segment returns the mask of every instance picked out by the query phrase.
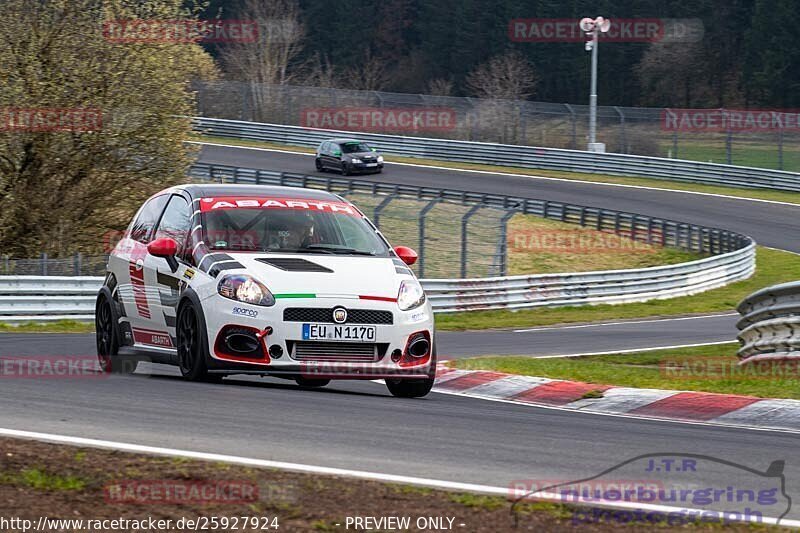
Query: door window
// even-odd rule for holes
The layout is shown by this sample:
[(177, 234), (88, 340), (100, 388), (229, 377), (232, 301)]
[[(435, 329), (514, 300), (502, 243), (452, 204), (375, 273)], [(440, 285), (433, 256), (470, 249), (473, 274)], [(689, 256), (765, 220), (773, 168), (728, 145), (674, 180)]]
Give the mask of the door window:
[(148, 200), (141, 209), (138, 215), (131, 225), (129, 232), (130, 238), (144, 244), (149, 243), (155, 226), (159, 218), (168, 199), (168, 195), (161, 195)]

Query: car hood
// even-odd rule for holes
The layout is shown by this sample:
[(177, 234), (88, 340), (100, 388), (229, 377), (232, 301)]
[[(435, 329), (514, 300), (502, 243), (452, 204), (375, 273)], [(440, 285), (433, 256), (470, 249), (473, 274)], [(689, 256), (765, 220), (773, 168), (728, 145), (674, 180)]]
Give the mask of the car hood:
[(297, 295), (306, 294), (337, 296), (368, 296), (384, 298), (396, 298), (401, 280), (412, 276), (408, 274), (398, 274), (394, 258), (315, 254), (236, 253), (229, 253), (234, 259), (245, 267), (249, 273), (265, 284), (273, 294)]
[(366, 157), (373, 157), (377, 158), (379, 155), (379, 153), (371, 151), (368, 151), (364, 152), (356, 152), (344, 154), (347, 156), (352, 158), (353, 157), (361, 158)]

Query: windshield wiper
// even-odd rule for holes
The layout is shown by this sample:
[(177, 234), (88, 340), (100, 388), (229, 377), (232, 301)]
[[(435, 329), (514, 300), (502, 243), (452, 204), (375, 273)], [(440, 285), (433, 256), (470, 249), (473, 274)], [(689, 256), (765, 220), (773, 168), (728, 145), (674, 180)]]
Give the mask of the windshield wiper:
[(315, 251), (322, 251), (330, 253), (341, 254), (363, 255), (368, 256), (375, 256), (375, 253), (342, 246), (323, 244), (312, 244), (300, 250)]

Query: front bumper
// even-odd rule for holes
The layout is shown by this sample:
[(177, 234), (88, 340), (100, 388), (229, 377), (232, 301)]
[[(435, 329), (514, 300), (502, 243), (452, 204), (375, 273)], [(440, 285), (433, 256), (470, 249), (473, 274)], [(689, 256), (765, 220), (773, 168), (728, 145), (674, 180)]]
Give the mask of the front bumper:
[(368, 163), (349, 163), (349, 167), (351, 171), (356, 172), (376, 172), (383, 169), (383, 163), (377, 163), (376, 165), (372, 165)]
[[(260, 307), (236, 302), (215, 294), (203, 302), (210, 356), (209, 371), (219, 373), (243, 373), (276, 375), (290, 378), (303, 377), (313, 379), (348, 379), (431, 378), (435, 369), (435, 357), (433, 353), (434, 333), (433, 315), (429, 303), (411, 311), (401, 311), (395, 302), (334, 298), (304, 298), (278, 299), (273, 307)], [(328, 357), (323, 353), (319, 360), (306, 358), (302, 360), (295, 359), (298, 342), (310, 342), (303, 339), (303, 324), (310, 322), (284, 321), (284, 311), (288, 308), (305, 308), (330, 309), (341, 305), (349, 310), (391, 311), (393, 324), (357, 324), (374, 326), (376, 330), (375, 342), (355, 344), (376, 346), (376, 360), (351, 362)], [(270, 327), (272, 332), (261, 338), (261, 357), (235, 357), (220, 348), (220, 338), (224, 338), (232, 328), (240, 328), (244, 331), (265, 333)], [(428, 332), (431, 348), (427, 357), (413, 358), (407, 354), (409, 338), (421, 332)], [(270, 352), (276, 353), (276, 345), (282, 353), (280, 357), (270, 356)], [(323, 341), (327, 343), (347, 343), (347, 341)], [(398, 350), (402, 355), (399, 361), (396, 357)]]

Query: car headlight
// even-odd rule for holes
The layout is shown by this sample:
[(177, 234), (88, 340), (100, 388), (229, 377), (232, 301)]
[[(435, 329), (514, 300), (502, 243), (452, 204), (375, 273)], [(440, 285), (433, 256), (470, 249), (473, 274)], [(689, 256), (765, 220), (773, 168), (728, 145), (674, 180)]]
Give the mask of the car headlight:
[(384, 161), (384, 160), (383, 156), (380, 156), (380, 154), (377, 158), (377, 162), (379, 163), (383, 163)]
[(352, 158), (351, 161), (353, 163), (362, 163), (362, 160), (358, 158)]
[(224, 297), (241, 302), (254, 305), (267, 306), (271, 306), (275, 304), (275, 299), (271, 292), (261, 283), (250, 276), (244, 275), (227, 275), (218, 283), (218, 293)]
[(402, 311), (413, 309), (420, 306), (424, 303), (426, 298), (423, 289), (417, 280), (404, 280), (401, 283), (398, 295), (398, 303), (399, 307)]

